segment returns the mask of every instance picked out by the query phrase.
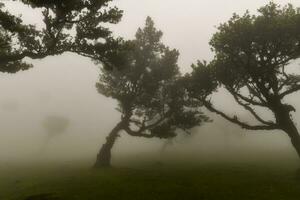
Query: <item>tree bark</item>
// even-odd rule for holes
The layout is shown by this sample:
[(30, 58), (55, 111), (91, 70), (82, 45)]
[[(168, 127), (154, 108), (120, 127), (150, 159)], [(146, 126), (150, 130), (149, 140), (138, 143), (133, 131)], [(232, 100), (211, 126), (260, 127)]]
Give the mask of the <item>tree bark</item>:
[(286, 125), (285, 130), (285, 131), (289, 136), (291, 140), (291, 142), (297, 153), (299, 158), (300, 158), (300, 136), (296, 126), (295, 125), (291, 119), (289, 119), (290, 122)]
[(292, 143), (297, 152), (299, 159), (300, 157), (300, 137), (298, 133), (298, 136), (294, 138), (291, 138)]
[(281, 129), (287, 133), (291, 140), (291, 142), (298, 155), (299, 159), (300, 157), (300, 137), (299, 132), (297, 128), (290, 115), (290, 110), (288, 110), (283, 104), (279, 104), (281, 105), (277, 107), (279, 109), (276, 109), (275, 115), (277, 123), (280, 125)]
[(109, 134), (106, 138), (106, 142), (101, 148), (97, 156), (96, 163), (95, 161), (94, 168), (100, 168), (111, 167), (111, 152), (112, 148), (115, 143), (116, 139), (119, 137), (119, 133), (123, 128), (123, 123), (121, 120)]

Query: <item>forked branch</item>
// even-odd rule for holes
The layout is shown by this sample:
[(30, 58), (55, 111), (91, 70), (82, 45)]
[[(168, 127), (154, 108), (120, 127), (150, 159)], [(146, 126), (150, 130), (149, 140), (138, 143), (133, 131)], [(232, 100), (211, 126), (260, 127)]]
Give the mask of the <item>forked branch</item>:
[(227, 115), (223, 112), (218, 110), (212, 106), (210, 102), (204, 102), (203, 104), (208, 110), (217, 114), (221, 116), (225, 119), (231, 122), (240, 126), (241, 128), (249, 130), (274, 130), (279, 129), (278, 125), (274, 124), (270, 125), (250, 125), (246, 123), (239, 120), (236, 116), (232, 117), (231, 117)]

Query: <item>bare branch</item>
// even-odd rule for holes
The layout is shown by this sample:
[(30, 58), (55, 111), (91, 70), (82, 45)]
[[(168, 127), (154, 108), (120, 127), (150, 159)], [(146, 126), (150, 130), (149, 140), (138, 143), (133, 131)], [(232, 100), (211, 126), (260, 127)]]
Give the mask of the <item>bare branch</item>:
[(155, 137), (155, 136), (151, 134), (147, 134), (143, 132), (146, 130), (141, 129), (137, 131), (134, 131), (129, 128), (130, 127), (125, 127), (124, 129), (130, 136), (141, 137), (147, 138), (151, 138)]
[(295, 86), (288, 90), (287, 90), (279, 95), (280, 98), (283, 98), (288, 95), (298, 91), (299, 89), (300, 91), (300, 85), (295, 85)]
[[(134, 131), (128, 126), (125, 128), (124, 129), (129, 135), (134, 136), (140, 137), (151, 138), (155, 137), (155, 135), (151, 134), (147, 134), (144, 132), (153, 128), (158, 125), (164, 121), (166, 117), (162, 117), (164, 116), (160, 117), (160, 119), (153, 123), (149, 125), (146, 125), (146, 119), (144, 119), (142, 123), (139, 124), (142, 124), (140, 128), (138, 129), (140, 130)], [(134, 123), (134, 121), (130, 120), (131, 121)]]
[[(244, 101), (255, 106), (267, 107), (266, 103), (265, 102), (261, 102), (257, 101), (252, 98), (246, 97), (243, 95), (237, 92), (234, 92), (235, 95)], [(228, 88), (227, 90), (229, 90)]]
[(206, 108), (212, 112), (213, 112), (221, 116), (227, 120), (231, 122), (240, 126), (241, 128), (251, 130), (275, 130), (280, 128), (275, 124), (273, 125), (250, 125), (246, 123), (239, 120), (238, 119), (236, 116), (232, 117), (231, 117), (220, 111), (216, 109), (212, 106), (210, 102), (205, 102), (203, 103)]
[(243, 103), (239, 98), (234, 92), (231, 92), (229, 91), (233, 96), (236, 102), (240, 105), (246, 110), (250, 112), (254, 117), (257, 120), (263, 124), (273, 126), (276, 124), (273, 122), (267, 121), (261, 118), (249, 104)]
[(260, 104), (265, 107), (266, 107), (267, 104), (266, 101), (261, 95), (260, 89), (255, 86), (254, 83), (246, 83), (246, 85), (248, 89), (251, 94), (259, 99), (260, 102), (261, 100), (261, 103)]

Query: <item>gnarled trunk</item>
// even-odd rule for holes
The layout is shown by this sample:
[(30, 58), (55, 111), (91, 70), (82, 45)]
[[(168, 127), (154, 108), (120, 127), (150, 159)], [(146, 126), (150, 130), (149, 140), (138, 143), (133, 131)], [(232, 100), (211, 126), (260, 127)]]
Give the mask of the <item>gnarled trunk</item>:
[(291, 138), (292, 143), (298, 154), (299, 159), (300, 157), (300, 137), (298, 133), (298, 136), (294, 138)]
[(277, 99), (275, 99), (272, 104), (272, 109), (275, 115), (276, 121), (279, 126), (283, 131), (287, 133), (291, 140), (291, 142), (298, 155), (299, 159), (300, 157), (300, 137), (299, 132), (290, 114), (291, 112), (295, 110), (294, 108), (287, 104), (283, 104), (281, 100)]
[(297, 153), (299, 158), (300, 158), (300, 137), (299, 132), (297, 128), (290, 115), (290, 111), (288, 110), (281, 104), (279, 107), (279, 108), (275, 114), (276, 120), (277, 118), (277, 123), (280, 125), (281, 129), (287, 133), (291, 140), (291, 142)]
[(95, 168), (99, 168), (110, 167), (111, 165), (111, 151), (114, 144), (116, 140), (119, 136), (119, 132), (123, 129), (123, 122), (121, 122), (117, 124), (117, 125), (110, 133), (107, 137), (106, 139), (106, 143), (102, 146), (97, 156), (96, 162), (94, 165)]
[(290, 121), (285, 127), (285, 131), (289, 136), (291, 140), (291, 142), (297, 153), (299, 158), (300, 158), (300, 136), (298, 131), (295, 125), (291, 119), (288, 120)]

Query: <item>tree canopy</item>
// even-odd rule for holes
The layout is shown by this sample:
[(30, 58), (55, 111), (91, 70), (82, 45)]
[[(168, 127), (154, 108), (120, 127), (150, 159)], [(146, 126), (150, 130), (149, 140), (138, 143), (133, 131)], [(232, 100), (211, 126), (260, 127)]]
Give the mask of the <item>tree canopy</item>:
[[(290, 136), (295, 147), (300, 155), (300, 139), (299, 134), (290, 114), (296, 109), (293, 106), (285, 102), (285, 97), (300, 90), (300, 75), (293, 73), (291, 62), (300, 57), (300, 10), (289, 4), (283, 7), (271, 2), (258, 10), (259, 15), (252, 15), (248, 12), (241, 16), (234, 14), (232, 18), (227, 22), (219, 26), (217, 34), (215, 33), (210, 43), (215, 54), (213, 61), (209, 63), (201, 62), (194, 66), (194, 72), (187, 77), (190, 81), (189, 90), (192, 98), (202, 102), (209, 110), (218, 114), (231, 122), (236, 124), (246, 129), (255, 130), (283, 130)], [(234, 98), (236, 103), (256, 119), (257, 124), (253, 125), (243, 121), (237, 116), (231, 116), (218, 109), (211, 103), (210, 98), (211, 92), (216, 91), (218, 86), (226, 89)], [(266, 120), (257, 110), (264, 109), (271, 112), (273, 116)], [(204, 89), (207, 95), (201, 95)]]
[(194, 107), (187, 100), (185, 88), (181, 86), (181, 77), (177, 63), (179, 54), (177, 50), (168, 48), (161, 42), (162, 32), (156, 29), (152, 19), (148, 16), (144, 29), (138, 29), (135, 40), (130, 41), (133, 50), (127, 52), (127, 65), (121, 70), (107, 71), (103, 70), (100, 76), (100, 79), (96, 86), (100, 93), (117, 100), (119, 104), (118, 109), (122, 115), (122, 119), (126, 124), (124, 129), (129, 135), (145, 137), (149, 138), (154, 137), (165, 138), (174, 137), (177, 129), (187, 130), (208, 120), (199, 109)]
[(122, 16), (122, 11), (115, 7), (108, 5), (113, 0), (52, 0), (48, 1), (40, 0), (15, 0), (29, 6), (33, 9), (38, 9), (42, 15), (43, 27), (39, 28), (31, 24), (25, 24), (20, 16), (15, 16), (5, 9), (5, 3), (0, 3), (0, 72), (14, 73), (21, 70), (25, 70), (33, 66), (31, 64), (23, 62), (22, 59), (26, 57), (34, 59), (39, 59), (51, 55), (57, 55), (68, 51), (92, 58), (105, 64), (106, 68), (119, 63), (118, 50), (122, 43), (122, 39), (113, 39), (111, 32), (104, 24), (114, 24), (119, 22)]

